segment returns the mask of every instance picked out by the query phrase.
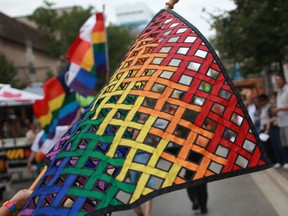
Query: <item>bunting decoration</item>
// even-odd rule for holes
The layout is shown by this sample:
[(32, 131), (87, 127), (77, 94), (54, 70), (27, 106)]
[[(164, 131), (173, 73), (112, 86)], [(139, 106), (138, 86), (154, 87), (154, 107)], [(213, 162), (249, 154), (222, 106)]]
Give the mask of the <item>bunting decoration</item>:
[(108, 66), (107, 50), (105, 26), (104, 15), (103, 13), (96, 13), (89, 18), (84, 24), (81, 28), (79, 35), (75, 41), (73, 42), (68, 51), (66, 57), (70, 63), (68, 79), (68, 86), (72, 89), (80, 94), (85, 97), (92, 95), (93, 92), (97, 83), (102, 80), (105, 80)]
[(58, 126), (62, 126), (71, 124), (75, 117), (79, 108), (78, 104), (76, 100), (75, 93), (70, 91), (65, 82), (65, 77), (67, 72), (66, 71), (55, 77), (53, 77), (44, 83), (43, 88), (44, 92), (44, 96), (43, 100), (36, 100), (33, 107), (34, 114), (41, 126), (44, 131), (43, 135), (39, 141), (39, 146), (40, 148), (46, 139), (53, 139), (55, 135), (57, 125)]
[(176, 13), (170, 10), (161, 10), (150, 23), (135, 42), (107, 84), (88, 108), (82, 117), (62, 138), (46, 156), (46, 162), (50, 166), (23, 210), (21, 215), (45, 215), (47, 211), (52, 215), (97, 215), (132, 208), (161, 194), (190, 186), (265, 169), (270, 165), (254, 126), (240, 97), (216, 53), (209, 43), (197, 29)]

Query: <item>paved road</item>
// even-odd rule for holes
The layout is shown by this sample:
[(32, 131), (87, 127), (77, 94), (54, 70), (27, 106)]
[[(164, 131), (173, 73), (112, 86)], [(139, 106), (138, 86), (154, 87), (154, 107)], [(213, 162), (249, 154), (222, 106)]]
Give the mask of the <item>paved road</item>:
[[(286, 189), (287, 183), (288, 182), (286, 178), (281, 178), (282, 175), (277, 171), (271, 168), (270, 170), (228, 179), (210, 183), (208, 184), (209, 199), (208, 204), (209, 212), (206, 216), (287, 216), (288, 210), (288, 193)], [(198, 212), (192, 212), (191, 208), (191, 204), (188, 198), (185, 190), (180, 190), (157, 197), (153, 201), (152, 216), (185, 216), (196, 215)], [(14, 182), (9, 193), (5, 192), (3, 200), (0, 203), (9, 198), (13, 193), (19, 189), (29, 187), (31, 180)], [(118, 212), (113, 213), (113, 216), (135, 216), (133, 210), (126, 211)]]

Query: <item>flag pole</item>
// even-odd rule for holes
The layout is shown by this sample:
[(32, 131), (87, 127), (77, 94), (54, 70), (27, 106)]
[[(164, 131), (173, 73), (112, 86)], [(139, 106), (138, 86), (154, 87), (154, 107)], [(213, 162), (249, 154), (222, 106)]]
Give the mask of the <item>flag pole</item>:
[(165, 6), (165, 10), (172, 9), (173, 9), (175, 4), (179, 2), (179, 0), (169, 0), (169, 2), (167, 2)]
[(42, 177), (43, 177), (47, 170), (47, 166), (45, 166), (42, 170), (41, 172), (29, 188), (28, 190), (30, 191), (34, 191), (34, 190)]

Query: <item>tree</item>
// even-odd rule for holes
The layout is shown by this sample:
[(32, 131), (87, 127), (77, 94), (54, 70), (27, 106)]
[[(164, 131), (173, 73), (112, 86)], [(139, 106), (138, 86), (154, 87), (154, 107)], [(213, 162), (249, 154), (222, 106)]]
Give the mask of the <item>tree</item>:
[(234, 62), (240, 62), (242, 66), (240, 70), (246, 74), (251, 73), (256, 73), (261, 71), (265, 68), (270, 68), (272, 64), (278, 63), (280, 72), (283, 68), (282, 66), (287, 57), (288, 45), (288, 15), (286, 11), (288, 7), (288, 1), (284, 0), (234, 0), (236, 7), (236, 9), (226, 12), (218, 16), (212, 16), (213, 22), (212, 27), (216, 28), (217, 34), (214, 43), (224, 59), (228, 59)]
[(110, 73), (113, 73), (116, 68), (121, 61), (124, 57), (132, 44), (132, 43), (135, 38), (130, 34), (128, 29), (123, 27), (114, 25), (110, 25), (107, 29), (108, 50), (109, 57), (109, 61)]
[(16, 83), (15, 77), (16, 75), (16, 71), (14, 66), (12, 62), (7, 59), (4, 55), (0, 55), (0, 83), (4, 84), (8, 84), (15, 85)]
[(52, 8), (54, 4), (47, 1), (44, 1), (45, 6), (37, 8), (29, 18), (37, 24), (38, 28), (42, 33), (46, 51), (53, 56), (58, 57), (63, 57), (67, 51), (69, 47), (73, 41), (77, 36), (80, 28), (86, 20), (90, 17), (92, 13), (93, 7), (89, 7), (88, 9), (82, 9), (84, 8), (74, 6), (70, 11), (64, 11), (56, 10)]

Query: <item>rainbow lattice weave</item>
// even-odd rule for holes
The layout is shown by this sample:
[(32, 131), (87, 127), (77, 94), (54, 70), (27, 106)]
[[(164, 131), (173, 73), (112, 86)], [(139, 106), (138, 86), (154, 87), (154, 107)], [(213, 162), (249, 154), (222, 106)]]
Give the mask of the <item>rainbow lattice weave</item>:
[[(159, 12), (134, 44), (108, 84), (97, 97), (85, 114), (82, 120), (69, 131), (47, 156), (51, 162), (48, 170), (22, 214), (42, 215), (48, 212), (57, 215), (95, 215), (133, 207), (160, 194), (197, 184), (263, 169), (269, 166), (266, 157), (263, 153), (261, 145), (239, 95), (235, 90), (219, 59), (210, 45), (197, 29), (174, 12), (164, 10)], [(135, 184), (131, 183), (129, 176), (136, 172), (140, 174)], [(139, 162), (137, 157), (145, 152), (147, 157)]]

